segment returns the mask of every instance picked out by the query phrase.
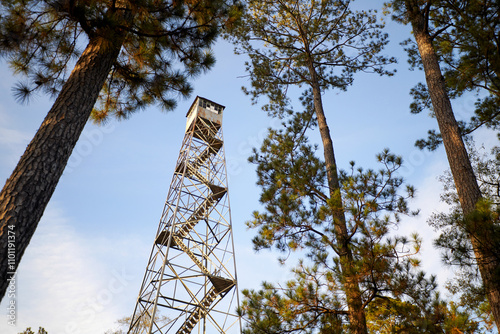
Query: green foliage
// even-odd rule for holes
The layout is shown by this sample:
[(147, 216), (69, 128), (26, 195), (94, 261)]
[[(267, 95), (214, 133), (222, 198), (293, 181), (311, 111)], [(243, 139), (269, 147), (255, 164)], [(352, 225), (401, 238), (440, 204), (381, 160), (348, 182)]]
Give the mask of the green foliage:
[[(498, 2), (494, 0), (463, 0), (453, 1), (439, 0), (437, 1), (423, 1), (419, 5), (427, 20), (427, 28), (432, 39), (435, 50), (438, 55), (449, 97), (453, 99), (461, 97), (470, 92), (475, 93), (476, 99), (474, 113), (467, 122), (461, 123), (462, 135), (468, 135), (478, 128), (484, 126), (497, 130), (500, 122), (500, 41), (498, 37), (498, 30), (500, 26), (500, 14)], [(418, 113), (424, 110), (429, 110), (433, 113), (428, 92), (424, 85), (419, 84), (410, 92), (414, 99), (410, 107), (412, 113)], [(420, 58), (415, 44), (410, 40), (403, 43), (409, 56), (408, 60), (412, 68), (422, 68)], [(406, 1), (402, 0), (394, 0), (387, 6), (392, 8), (395, 19), (403, 23), (408, 23), (408, 18), (403, 7)], [(434, 131), (429, 131), (429, 139), (416, 142), (418, 147), (433, 150), (441, 143), (441, 137)]]
[[(413, 215), (405, 202), (415, 194), (412, 187), (405, 187), (401, 178), (396, 175), (403, 161), (386, 150), (377, 157), (383, 168), (378, 171), (360, 169), (353, 163), (348, 171), (337, 172), (331, 139), (324, 116), (321, 94), (331, 88), (346, 89), (353, 82), (354, 74), (360, 71), (391, 75), (384, 67), (396, 60), (379, 55), (388, 40), (372, 11), (352, 12), (349, 7), (350, 1), (250, 1), (240, 23), (230, 31), (237, 45), (236, 52), (249, 55), (249, 60), (246, 64), (251, 86), (243, 89), (256, 104), (262, 95), (269, 99), (263, 108), (269, 115), (286, 119), (281, 129), (271, 129), (260, 150), (255, 150), (250, 160), (257, 165), (258, 184), (262, 189), (261, 202), (265, 209), (255, 213), (247, 226), (257, 229), (257, 236), (253, 239), (255, 250), (276, 247), (286, 257), (292, 252), (301, 251), (309, 258), (294, 269), (295, 278), (284, 287), (266, 283), (261, 291), (246, 291), (241, 313), (247, 317), (246, 333), (338, 333), (354, 331), (365, 332), (365, 310), (374, 301), (393, 298), (402, 302), (410, 299), (410, 295), (427, 295), (436, 287), (433, 278), (427, 279), (418, 269), (417, 253), (421, 242), (416, 234), (409, 238), (392, 235), (402, 214)], [(307, 133), (319, 125), (326, 163), (315, 155), (318, 147), (309, 143)], [(289, 93), (297, 88), (302, 92), (303, 113), (294, 111)]]
[(475, 320), (485, 332), (493, 331), (495, 324), (492, 315), (490, 305), (487, 299), (486, 292), (481, 280), (480, 275), (476, 266), (467, 266), (455, 271), (455, 277), (447, 282), (446, 287), (452, 296), (454, 296), (457, 301), (456, 306), (475, 317)]
[[(338, 294), (339, 287), (329, 272), (319, 270), (317, 266), (306, 267), (302, 263), (293, 270), (295, 279), (289, 281), (283, 286), (264, 283), (260, 291), (248, 290), (243, 291), (245, 298), (242, 304), (242, 309), (248, 321), (243, 333), (348, 333), (347, 317)], [(435, 291), (436, 285), (434, 278), (426, 279), (422, 273), (414, 273), (412, 268), (407, 267), (400, 272), (406, 277), (400, 281), (407, 285), (394, 296), (374, 299), (367, 306), (367, 318), (369, 333), (415, 333), (482, 333), (477, 322), (473, 320), (467, 312), (459, 310), (455, 304), (444, 302)]]
[[(18, 333), (21, 334), (34, 334), (36, 333), (31, 330), (31, 327), (28, 327), (25, 331)], [(44, 328), (40, 327), (39, 326), (38, 332), (35, 334), (48, 334), (48, 333)]]
[(290, 332), (313, 333), (342, 333), (346, 316), (346, 312), (342, 310), (342, 302), (338, 300), (336, 294), (339, 288), (330, 272), (321, 272), (317, 266), (307, 267), (302, 262), (293, 271), (296, 278), (287, 282), (284, 287), (263, 282), (263, 289), (258, 291), (250, 290), (242, 291), (245, 298), (241, 307), (248, 322), (242, 333), (286, 333)]
[[(118, 325), (117, 328), (110, 330), (106, 331), (105, 334), (123, 334), (128, 333), (131, 324), (132, 318), (131, 316), (126, 316), (115, 321)], [(140, 323), (133, 329), (137, 330), (137, 333), (144, 333), (148, 332), (151, 322), (145, 317), (140, 318)], [(155, 322), (160, 325), (164, 325), (171, 321), (169, 318), (163, 315), (157, 316), (155, 318)]]
[[(449, 212), (441, 212), (433, 214), (429, 220), (429, 224), (439, 231), (440, 235), (435, 241), (435, 245), (441, 250), (443, 262), (448, 265), (458, 267), (455, 278), (447, 283), (447, 288), (458, 300), (458, 306), (465, 308), (482, 320), (486, 328), (492, 327), (493, 323), (483, 284), (481, 280), (470, 239), (470, 233), (482, 236), (487, 242), (480, 245), (500, 259), (500, 191), (500, 148), (494, 147), (489, 155), (474, 148), (474, 143), (470, 141), (468, 149), (472, 163), (483, 197), (478, 203), (475, 211), (465, 218), (459, 204), (458, 198), (451, 174), (447, 172), (440, 179), (443, 184), (444, 192), (441, 196), (442, 200), (450, 206)], [(496, 274), (500, 280), (500, 273)]]
[[(480, 154), (474, 147), (472, 142), (468, 148), (471, 160), (483, 197), (476, 205), (476, 210), (467, 217), (464, 217), (459, 203), (458, 198), (451, 174), (448, 172), (440, 178), (444, 188), (444, 192), (441, 196), (442, 200), (451, 206), (449, 213), (437, 213), (432, 216), (429, 222), (433, 227), (442, 231), (435, 244), (444, 251), (442, 260), (449, 265), (473, 266), (476, 262), (468, 236), (471, 232), (484, 234), (491, 243), (481, 245), (491, 250), (499, 257), (500, 241), (500, 222), (499, 218), (500, 212), (500, 196), (498, 191), (500, 187), (500, 148), (496, 147), (492, 150), (492, 155)], [(485, 222), (494, 222), (487, 230)]]
[[(407, 200), (414, 196), (414, 189), (410, 186), (405, 186), (402, 178), (396, 174), (401, 165), (403, 160), (386, 150), (377, 156), (377, 160), (383, 166), (379, 171), (359, 169), (352, 161), (350, 169), (339, 173), (343, 203), (341, 208), (333, 206), (329, 196), (324, 163), (315, 156), (316, 148), (309, 144), (304, 129), (314, 123), (309, 113), (298, 113), (288, 119), (280, 130), (271, 129), (260, 150), (255, 150), (250, 160), (257, 165), (258, 184), (262, 187), (261, 203), (265, 206), (263, 212), (254, 212), (254, 219), (247, 223), (248, 227), (257, 229), (254, 245), (257, 250), (274, 247), (285, 254), (295, 251), (303, 251), (311, 262), (310, 267), (303, 262), (293, 271), (295, 277), (283, 287), (265, 283), (262, 290), (243, 292), (246, 298), (242, 305), (242, 312), (248, 320), (246, 331), (250, 333), (282, 333), (294, 331), (305, 333), (341, 333), (348, 330), (347, 310), (343, 284), (345, 279), (339, 261), (340, 248), (333, 220), (333, 211), (342, 209), (346, 217), (350, 246), (354, 257), (349, 264), (357, 274), (363, 294), (362, 299), (369, 312), (380, 312), (385, 307), (389, 313), (387, 317), (397, 314), (397, 306), (411, 308), (414, 312), (397, 315), (404, 322), (411, 317), (423, 322), (430, 311), (426, 313), (424, 307), (431, 298), (436, 285), (434, 278), (427, 279), (418, 269), (419, 261), (415, 256), (419, 250), (421, 241), (416, 234), (409, 238), (394, 235), (393, 230), (397, 228), (401, 215), (415, 215), (407, 206)], [(417, 302), (424, 306), (414, 309)]]
[(433, 333), (437, 334), (446, 333), (488, 333), (483, 329), (481, 329), (478, 322), (471, 318), (469, 313), (460, 309), (453, 302), (447, 303), (439, 299), (439, 295), (434, 292), (428, 299), (415, 301), (385, 300), (380, 299), (372, 305), (368, 313), (371, 333), (389, 334), (396, 333), (414, 334), (427, 333)]
[[(304, 132), (310, 124), (308, 113), (298, 113), (289, 119), (283, 128), (278, 130), (270, 129), (268, 137), (264, 140), (260, 151), (254, 150), (254, 154), (249, 160), (257, 165), (258, 185), (262, 187), (261, 201), (265, 206), (265, 213), (254, 212), (254, 219), (247, 224), (253, 228), (259, 228), (259, 235), (254, 241), (256, 249), (268, 248), (274, 245), (281, 251), (292, 250), (305, 246), (320, 249), (326, 246), (337, 250), (334, 230), (331, 227), (332, 211), (340, 208), (333, 208), (329, 197), (324, 163), (315, 156), (316, 147), (309, 144)], [(409, 211), (405, 200), (414, 196), (414, 190), (411, 186), (406, 187), (406, 196), (397, 195), (397, 191), (402, 185), (403, 180), (395, 175), (402, 163), (401, 158), (395, 156), (387, 150), (377, 156), (378, 161), (385, 166), (379, 171), (358, 169), (353, 162), (349, 171), (340, 171), (339, 178), (342, 185), (343, 210), (349, 215), (348, 224), (353, 231), (370, 234), (374, 231), (381, 235), (387, 232), (383, 225), (397, 222), (400, 214), (417, 214)], [(389, 216), (379, 216), (383, 212), (387, 212)], [(373, 226), (366, 226), (367, 222)]]
[(290, 99), (287, 95), (292, 86), (305, 87), (303, 93), (305, 98), (311, 98), (311, 91), (306, 89), (318, 82), (322, 91), (332, 88), (344, 90), (353, 83), (353, 74), (359, 71), (390, 75), (394, 72), (384, 70), (384, 66), (396, 60), (378, 54), (387, 43), (387, 35), (381, 32), (383, 25), (377, 22), (376, 14), (371, 11), (352, 12), (349, 7), (350, 1), (342, 0), (298, 0), (291, 1), (249, 0), (240, 24), (236, 25), (230, 32), (233, 40), (237, 45), (236, 52), (240, 54), (247, 54), (251, 60), (245, 64), (252, 86), (243, 90), (252, 97), (253, 102), (257, 102), (260, 96), (267, 96), (270, 102), (263, 107), (269, 114), (281, 116), (288, 111)]
[(165, 110), (175, 108), (175, 96), (187, 97), (193, 91), (188, 80), (210, 68), (215, 61), (210, 49), (222, 25), (229, 24), (236, 16), (236, 8), (224, 0), (190, 0), (173, 2), (152, 0), (130, 1), (23, 1), (11, 0), (2, 2), (0, 6), (0, 55), (8, 60), (15, 73), (23, 75), (26, 79), (14, 86), (14, 93), (19, 101), (26, 102), (34, 92), (40, 91), (55, 97), (68, 76), (70, 68), (81, 53), (80, 47), (88, 40), (99, 38), (110, 41), (125, 36), (119, 56), (116, 60), (101, 93), (93, 114), (94, 121), (102, 122), (111, 114), (124, 119), (134, 112), (154, 103)]
[(308, 257), (292, 270), (294, 278), (283, 284), (263, 283), (261, 290), (245, 290), (240, 312), (247, 321), (243, 333), (350, 333), (344, 285), (345, 278), (339, 263), (339, 244), (332, 219), (334, 210), (343, 210), (346, 216), (350, 248), (354, 256), (350, 264), (357, 274), (363, 294), (362, 299), (370, 333), (480, 333), (479, 326), (469, 313), (443, 301), (436, 292), (437, 284), (434, 277), (427, 278), (418, 268), (419, 262), (417, 256), (421, 241), (416, 234), (409, 238), (395, 235), (401, 215), (415, 215), (407, 206), (407, 200), (414, 196), (414, 188), (405, 185), (402, 178), (396, 174), (403, 160), (386, 150), (376, 157), (382, 167), (379, 171), (359, 168), (352, 162), (349, 170), (340, 172), (342, 208), (332, 207), (329, 197), (324, 163), (315, 156), (316, 148), (308, 143), (304, 128), (314, 122), (308, 113), (299, 113), (287, 120), (280, 130), (271, 129), (260, 150), (255, 150), (250, 160), (257, 165), (258, 183), (262, 188), (261, 202), (264, 206), (263, 211), (254, 213), (254, 219), (246, 223), (248, 227), (257, 229), (254, 245), (257, 250), (274, 247), (284, 254), (299, 251)]

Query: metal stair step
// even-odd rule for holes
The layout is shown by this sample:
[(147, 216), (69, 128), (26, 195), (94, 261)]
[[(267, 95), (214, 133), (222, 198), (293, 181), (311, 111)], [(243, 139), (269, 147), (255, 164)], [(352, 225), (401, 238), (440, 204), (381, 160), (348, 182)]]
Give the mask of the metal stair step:
[(177, 331), (177, 334), (187, 334), (192, 332), (190, 331), (194, 328), (201, 318), (207, 314), (209, 310), (209, 306), (213, 303), (218, 294), (213, 286), (207, 293), (204, 298), (200, 302), (200, 303), (193, 311), (186, 320)]

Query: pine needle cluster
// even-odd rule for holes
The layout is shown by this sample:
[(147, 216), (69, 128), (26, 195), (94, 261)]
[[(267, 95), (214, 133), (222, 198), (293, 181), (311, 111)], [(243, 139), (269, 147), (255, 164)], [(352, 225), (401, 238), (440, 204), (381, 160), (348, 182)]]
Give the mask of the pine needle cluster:
[(85, 1), (59, 0), (55, 1), (2, 1), (0, 21), (0, 55), (8, 59), (9, 64), (16, 74), (21, 74), (24, 78), (12, 88), (17, 101), (25, 103), (38, 91), (56, 97), (88, 40), (100, 38), (112, 41), (125, 35), (120, 53), (114, 64), (102, 89), (92, 115), (94, 121), (103, 122), (113, 115), (119, 118), (126, 118), (135, 111), (143, 109), (153, 104), (164, 110), (173, 110), (178, 97), (188, 97), (192, 91), (189, 80), (211, 68), (216, 61), (210, 48), (222, 28), (237, 17), (237, 7), (230, 1), (165, 1), (151, 0), (129, 1)]

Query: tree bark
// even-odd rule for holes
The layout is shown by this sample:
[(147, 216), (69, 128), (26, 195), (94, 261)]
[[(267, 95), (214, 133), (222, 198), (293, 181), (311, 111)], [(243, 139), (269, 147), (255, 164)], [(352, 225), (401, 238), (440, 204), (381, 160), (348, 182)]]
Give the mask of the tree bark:
[(91, 39), (42, 124), (24, 153), (0, 194), (0, 276), (1, 280), (0, 291), (0, 300), (4, 296), (9, 284), (9, 279), (13, 277), (23, 255), (63, 172), (68, 160), (87, 121), (101, 89), (113, 64), (117, 59), (123, 39), (112, 42), (100, 37), (96, 37)]
[[(438, 57), (433, 46), (432, 41), (427, 29), (427, 23), (425, 14), (416, 0), (406, 0), (407, 10), (424, 68), (427, 85), (438, 124), (463, 213), (466, 218), (476, 209), (476, 204), (481, 198), (481, 194), (471, 163), (452, 109), (451, 103), (446, 91), (446, 85), (440, 69)], [(491, 248), (492, 244), (486, 231), (490, 230), (484, 223), (472, 222), (468, 232), (488, 298), (497, 327), (500, 323), (500, 280), (498, 276), (500, 272), (500, 262)]]
[(320, 88), (315, 70), (311, 63), (309, 67), (311, 75), (311, 81), (313, 96), (314, 106), (324, 150), (325, 163), (327, 171), (327, 176), (329, 188), (333, 222), (338, 245), (338, 252), (344, 283), (349, 320), (352, 333), (359, 334), (368, 334), (366, 320), (361, 293), (359, 286), (359, 280), (353, 262), (353, 257), (352, 252), (349, 246), (349, 235), (344, 214), (337, 169), (334, 152), (333, 144), (323, 108)]

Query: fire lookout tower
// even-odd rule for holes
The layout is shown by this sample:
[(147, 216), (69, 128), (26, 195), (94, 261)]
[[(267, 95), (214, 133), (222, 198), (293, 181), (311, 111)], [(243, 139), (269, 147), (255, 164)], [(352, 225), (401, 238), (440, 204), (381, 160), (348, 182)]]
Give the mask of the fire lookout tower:
[(227, 178), (222, 131), (222, 114), (225, 107), (204, 98), (197, 97), (188, 111), (185, 134), (165, 204), (131, 322), (129, 333), (174, 333), (178, 334), (199, 333), (241, 333), (240, 318), (235, 314), (239, 304), (234, 249), (229, 200), (227, 192)]

